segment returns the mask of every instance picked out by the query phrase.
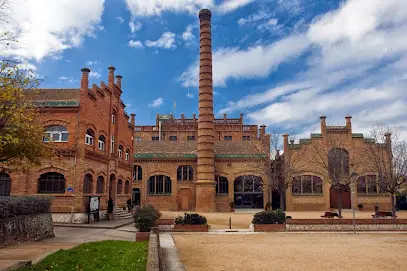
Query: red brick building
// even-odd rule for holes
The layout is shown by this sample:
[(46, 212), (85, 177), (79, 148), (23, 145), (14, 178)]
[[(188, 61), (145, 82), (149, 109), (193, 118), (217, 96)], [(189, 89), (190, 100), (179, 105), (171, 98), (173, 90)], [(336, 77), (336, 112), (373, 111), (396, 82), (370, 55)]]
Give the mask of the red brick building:
[(134, 114), (129, 117), (125, 111), (125, 105), (120, 98), (122, 93), (121, 84), (122, 77), (118, 74), (114, 82), (114, 67), (109, 67), (108, 83), (101, 82), (100, 86), (94, 84), (90, 87), (88, 78), (90, 70), (86, 68), (82, 69), (80, 88), (74, 89), (41, 89), (34, 94), (34, 100), (40, 109), (40, 120), (48, 136), (42, 140), (46, 143), (52, 140), (58, 154), (57, 158), (43, 162), (41, 167), (20, 173), (13, 173), (2, 176), (3, 179), (10, 177), (10, 194), (19, 195), (44, 194), (54, 196), (54, 202), (52, 208), (54, 221), (67, 222), (82, 222), (88, 218), (84, 212), (90, 195), (101, 196), (101, 208), (105, 210), (108, 198), (112, 197), (116, 205), (124, 207), (127, 199), (131, 197), (133, 153)]

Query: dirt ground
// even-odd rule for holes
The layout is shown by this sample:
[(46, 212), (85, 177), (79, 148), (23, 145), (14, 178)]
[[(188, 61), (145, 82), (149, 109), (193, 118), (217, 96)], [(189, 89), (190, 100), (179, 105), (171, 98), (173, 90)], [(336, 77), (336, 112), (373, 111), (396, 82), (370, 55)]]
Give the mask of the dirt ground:
[[(250, 211), (243, 213), (237, 211), (233, 213), (232, 212), (226, 213), (199, 213), (206, 217), (209, 225), (211, 226), (211, 229), (224, 229), (229, 228), (229, 218), (232, 217), (232, 229), (248, 229), (250, 225), (253, 218), (254, 213), (258, 211)], [(304, 211), (302, 212), (299, 211), (295, 212), (286, 212), (286, 216), (292, 216), (293, 219), (306, 219), (304, 218), (313, 219), (321, 219), (321, 215), (325, 213), (322, 211)], [(372, 219), (371, 215), (375, 212), (364, 212), (356, 211), (356, 218)], [(174, 218), (178, 215), (183, 215), (183, 212), (162, 212), (163, 214), (162, 218)], [(343, 210), (342, 217), (352, 219), (352, 210)], [(403, 218), (407, 219), (407, 211), (400, 211), (396, 213), (398, 218)]]
[(174, 233), (173, 237), (181, 259), (185, 266), (187, 271), (195, 271), (246, 270), (331, 270), (367, 270), (404, 270), (407, 257), (405, 250), (407, 246), (407, 234), (389, 233), (354, 234), (332, 233), (272, 233), (250, 234), (188, 234)]

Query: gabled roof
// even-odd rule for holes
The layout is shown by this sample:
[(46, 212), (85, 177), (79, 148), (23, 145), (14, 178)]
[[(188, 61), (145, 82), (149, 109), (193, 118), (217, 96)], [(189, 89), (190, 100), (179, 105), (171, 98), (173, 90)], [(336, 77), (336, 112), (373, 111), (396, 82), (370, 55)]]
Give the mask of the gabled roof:
[(33, 90), (27, 90), (27, 94), (33, 99), (35, 104), (42, 107), (75, 107), (79, 106), (80, 98), (80, 89), (37, 89)]

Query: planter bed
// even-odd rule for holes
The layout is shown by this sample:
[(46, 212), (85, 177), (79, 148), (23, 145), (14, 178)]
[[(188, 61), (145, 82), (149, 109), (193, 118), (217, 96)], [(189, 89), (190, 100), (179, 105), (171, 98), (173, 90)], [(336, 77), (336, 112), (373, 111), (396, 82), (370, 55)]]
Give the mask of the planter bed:
[(188, 232), (208, 232), (209, 228), (209, 225), (185, 225), (176, 224), (174, 225), (174, 229), (175, 231)]
[(150, 233), (151, 232), (136, 232), (136, 242), (138, 242), (149, 241)]
[(156, 226), (163, 225), (174, 225), (174, 219), (159, 219), (157, 220), (156, 220), (155, 224)]
[[(340, 219), (334, 218), (332, 219), (288, 219), (286, 220), (286, 224), (316, 225), (327, 224), (325, 225), (340, 224), (345, 224), (352, 225), (354, 220), (350, 219)], [(407, 224), (407, 219), (394, 219), (388, 218), (390, 219), (355, 219), (355, 224), (365, 225), (368, 224)]]
[(285, 231), (286, 229), (286, 224), (254, 224), (254, 232), (270, 232), (281, 231)]
[[(353, 219), (289, 219), (286, 221), (287, 225), (287, 231), (353, 231)], [(407, 219), (355, 219), (355, 227), (356, 231), (407, 231)]]

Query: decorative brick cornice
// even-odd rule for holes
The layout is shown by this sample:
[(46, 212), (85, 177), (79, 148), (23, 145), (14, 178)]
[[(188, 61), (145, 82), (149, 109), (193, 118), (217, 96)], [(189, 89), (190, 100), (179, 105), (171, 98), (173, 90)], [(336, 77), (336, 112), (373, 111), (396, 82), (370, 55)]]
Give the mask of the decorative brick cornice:
[(132, 165), (119, 161), (118, 164), (119, 168), (123, 168), (125, 169), (132, 170)]
[(86, 158), (98, 161), (104, 162), (108, 162), (109, 160), (109, 158), (104, 154), (89, 150), (85, 150), (85, 158)]
[(68, 157), (75, 157), (75, 156), (77, 153), (76, 149), (72, 148), (70, 149), (54, 149), (55, 152), (57, 156)]

